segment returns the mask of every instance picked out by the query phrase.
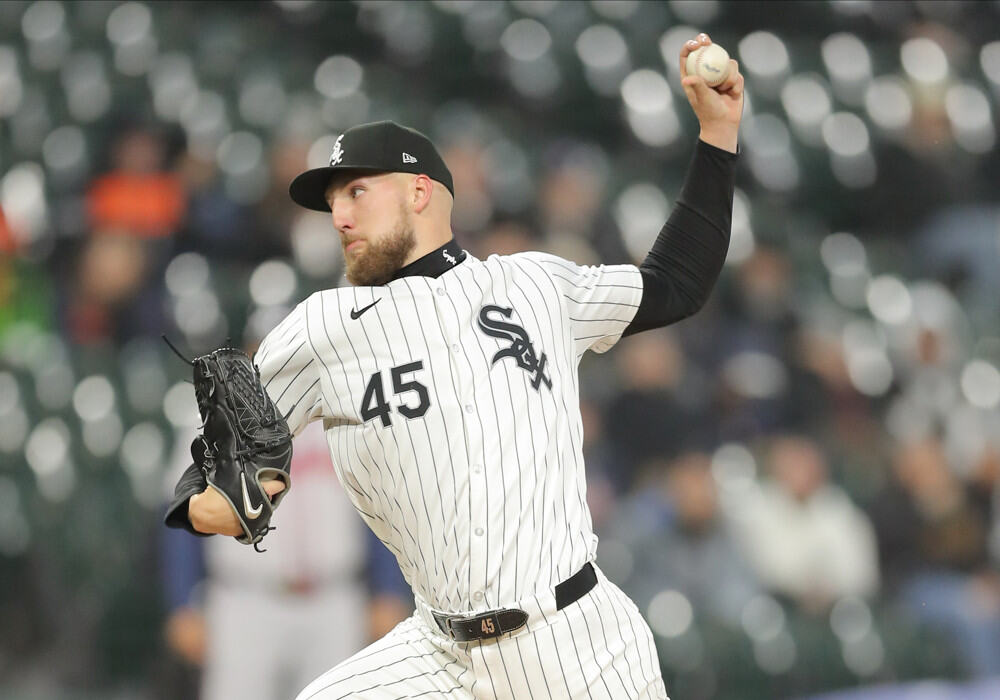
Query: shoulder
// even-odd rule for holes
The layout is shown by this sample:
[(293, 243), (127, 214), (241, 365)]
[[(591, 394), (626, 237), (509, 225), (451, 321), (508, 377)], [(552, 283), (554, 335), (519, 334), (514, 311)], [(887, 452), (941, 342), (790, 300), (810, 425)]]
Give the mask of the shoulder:
[(294, 329), (307, 331), (317, 323), (343, 313), (350, 309), (355, 299), (351, 288), (334, 288), (314, 292), (298, 303), (268, 335), (269, 338), (278, 334), (283, 335)]
[(863, 512), (855, 504), (845, 490), (834, 484), (826, 484), (818, 489), (812, 499), (818, 509), (824, 510), (830, 513), (837, 513), (844, 517), (852, 517)]
[(504, 256), (491, 256), (491, 258), (498, 258), (513, 265), (542, 267), (546, 269), (554, 269), (560, 267), (572, 268), (577, 266), (575, 264), (558, 256), (550, 253), (539, 251), (526, 251)]
[(372, 287), (335, 287), (314, 292), (299, 304), (292, 313), (297, 313), (311, 321), (324, 317), (346, 313), (360, 302), (373, 297), (373, 291), (377, 289)]
[(527, 252), (500, 257), (532, 275), (545, 277), (564, 290), (573, 290), (584, 288), (591, 290), (600, 287), (642, 288), (638, 268), (632, 264), (580, 264), (553, 254), (541, 252)]
[(505, 255), (490, 255), (485, 264), (501, 265), (510, 268), (517, 269), (529, 274), (551, 276), (556, 273), (569, 274), (574, 273), (581, 268), (574, 263), (558, 256), (549, 253), (538, 251), (529, 251)]

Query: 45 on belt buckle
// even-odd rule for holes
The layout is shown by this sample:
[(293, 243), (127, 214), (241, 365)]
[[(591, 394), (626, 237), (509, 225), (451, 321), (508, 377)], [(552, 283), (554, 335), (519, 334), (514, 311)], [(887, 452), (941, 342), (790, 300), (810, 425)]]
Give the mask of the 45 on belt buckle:
[(463, 617), (452, 617), (447, 620), (448, 631), (454, 640), (465, 641), (476, 639), (487, 639), (502, 635), (504, 631), (499, 615), (499, 611), (495, 611), (478, 615)]
[(478, 615), (442, 617), (438, 619), (440, 627), (456, 641), (469, 641), (494, 638), (519, 629), (526, 624), (528, 616), (523, 610), (515, 609), (502, 609), (482, 613)]

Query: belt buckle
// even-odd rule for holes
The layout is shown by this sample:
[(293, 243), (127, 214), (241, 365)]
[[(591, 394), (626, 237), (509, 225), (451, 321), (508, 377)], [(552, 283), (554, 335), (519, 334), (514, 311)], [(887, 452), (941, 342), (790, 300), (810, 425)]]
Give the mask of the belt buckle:
[(444, 616), (444, 624), (445, 628), (444, 630), (452, 640), (456, 640), (455, 632), (452, 626), (452, 622), (456, 619), (461, 619), (454, 616)]
[(476, 614), (456, 615), (434, 614), (435, 621), (442, 632), (455, 641), (470, 641), (495, 638), (523, 627), (527, 623), (528, 614), (522, 610), (516, 609), (497, 609)]
[(476, 632), (481, 634), (481, 639), (488, 639), (500, 636), (504, 633), (499, 617), (500, 611), (495, 610), (486, 612), (471, 618), (477, 622), (479, 626)]
[[(457, 641), (471, 641), (477, 639), (486, 639), (502, 635), (502, 630), (497, 611), (486, 611), (476, 614), (447, 616), (446, 620), (450, 637)], [(461, 635), (457, 635), (453, 623), (475, 623), (475, 629), (463, 629)]]
[(454, 628), (452, 626), (452, 621), (457, 620), (464, 619), (464, 616), (450, 615), (434, 612), (433, 611), (433, 616), (437, 625), (441, 631), (449, 636), (452, 640), (456, 640)]

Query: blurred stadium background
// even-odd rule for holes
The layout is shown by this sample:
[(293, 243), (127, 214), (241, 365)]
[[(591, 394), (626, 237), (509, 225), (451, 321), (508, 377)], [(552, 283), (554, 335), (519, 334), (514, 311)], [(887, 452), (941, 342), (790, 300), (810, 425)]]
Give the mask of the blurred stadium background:
[(326, 217), (295, 209), (285, 194), (292, 175), (325, 161), (340, 130), (359, 122), (390, 117), (431, 134), (454, 173), (458, 197), (454, 225), (459, 241), (477, 255), (542, 248), (584, 263), (640, 261), (671, 208), (698, 130), (679, 86), (676, 57), (684, 39), (705, 30), (739, 60), (748, 84), (731, 249), (719, 288), (703, 313), (670, 329), (631, 338), (607, 356), (586, 358), (581, 368), (592, 507), (601, 541), (600, 563), (644, 610), (657, 638), (666, 682), (674, 700), (822, 698), (997, 698), (1000, 694), (1000, 162), (996, 143), (1000, 77), (1000, 2), (447, 1), (419, 2), (41, 2), (0, 2), (0, 698), (165, 698), (164, 600), (159, 547), (167, 462), (192, 423), (186, 369), (158, 339), (162, 332), (193, 352), (260, 337), (298, 300), (341, 279), (340, 249)]

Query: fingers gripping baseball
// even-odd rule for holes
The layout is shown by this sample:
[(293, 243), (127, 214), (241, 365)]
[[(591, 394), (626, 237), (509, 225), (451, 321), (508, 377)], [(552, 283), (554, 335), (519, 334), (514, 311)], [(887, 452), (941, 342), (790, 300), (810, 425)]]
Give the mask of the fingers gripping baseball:
[[(742, 113), (744, 98), (744, 81), (737, 61), (724, 58), (729, 55), (724, 51), (695, 53), (713, 45), (711, 38), (703, 33), (685, 43), (680, 52), (680, 69), (682, 87), (699, 122), (702, 140), (727, 150), (736, 151), (737, 133)], [(709, 84), (720, 77), (721, 81), (714, 86)], [(689, 64), (689, 55), (693, 58)]]

